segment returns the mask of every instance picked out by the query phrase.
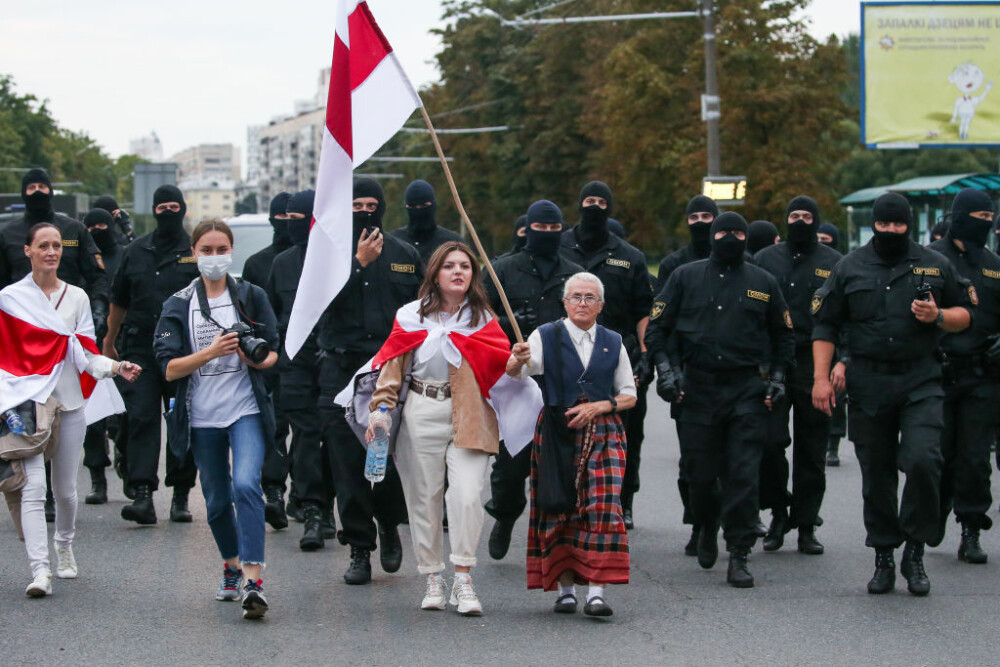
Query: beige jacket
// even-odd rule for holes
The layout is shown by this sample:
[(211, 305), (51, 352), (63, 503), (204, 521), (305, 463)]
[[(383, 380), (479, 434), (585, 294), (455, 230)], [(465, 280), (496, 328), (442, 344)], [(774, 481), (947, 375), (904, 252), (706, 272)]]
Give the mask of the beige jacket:
[[(449, 365), (449, 375), (452, 397), (452, 417), (454, 432), (454, 443), (456, 447), (481, 451), (491, 454), (497, 454), (499, 449), (499, 430), (495, 412), (483, 397), (470, 364), (464, 362), (458, 370)], [(412, 351), (384, 362), (368, 409), (372, 411), (385, 404), (390, 410), (396, 406), (405, 371), (409, 366)]]

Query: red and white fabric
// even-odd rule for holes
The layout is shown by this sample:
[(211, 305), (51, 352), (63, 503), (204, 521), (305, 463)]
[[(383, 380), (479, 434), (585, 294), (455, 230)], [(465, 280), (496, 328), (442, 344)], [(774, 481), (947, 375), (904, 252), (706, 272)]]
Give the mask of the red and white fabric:
[[(391, 333), (377, 354), (354, 374), (354, 378), (380, 368), (388, 360), (415, 349), (419, 360), (427, 360), (440, 350), (449, 364), (457, 368), (466, 362), (470, 364), (483, 396), (496, 413), (501, 438), (512, 457), (529, 444), (533, 438), (535, 423), (543, 405), (540, 387), (533, 381), (523, 382), (510, 377), (505, 371), (510, 354), (510, 343), (495, 318), (489, 316), (476, 327), (471, 326), (471, 311), (464, 307), (452, 318), (442, 324), (433, 318), (419, 319), (419, 300), (406, 304), (397, 311)], [(350, 405), (356, 383), (353, 379), (335, 398), (336, 404), (346, 407)]]
[(72, 364), (79, 374), (81, 392), (87, 401), (85, 412), (88, 424), (113, 414), (124, 412), (124, 404), (112, 380), (106, 379), (99, 381), (86, 372), (90, 363), (87, 353), (99, 355), (91, 316), (79, 318), (76, 329), (71, 331), (53, 307), (49, 299), (29, 275), (0, 291), (0, 413), (27, 400), (45, 402), (57, 386), (65, 364)]
[(352, 251), (353, 169), (363, 163), (399, 130), (415, 109), (422, 106), (419, 96), (408, 79), (365, 2), (356, 0), (339, 0), (339, 5), (325, 123), (315, 192), (314, 213), (304, 265), (286, 336), (286, 352), (293, 358), (328, 306), (348, 281)]

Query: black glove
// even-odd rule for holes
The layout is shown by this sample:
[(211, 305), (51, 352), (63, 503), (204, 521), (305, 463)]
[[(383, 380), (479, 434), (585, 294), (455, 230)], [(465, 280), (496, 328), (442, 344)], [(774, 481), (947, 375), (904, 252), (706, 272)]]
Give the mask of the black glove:
[(785, 377), (784, 369), (777, 369), (771, 372), (770, 378), (767, 383), (767, 388), (766, 397), (770, 399), (772, 410), (784, 402), (786, 398)]
[(535, 309), (526, 304), (517, 310), (513, 312), (516, 321), (523, 334), (526, 331), (532, 331), (537, 328), (537, 313)]
[(117, 221), (126, 237), (129, 242), (133, 241), (135, 237), (129, 214), (123, 209), (119, 209), (119, 214), (117, 218)]
[(639, 387), (647, 387), (654, 380), (654, 368), (651, 357), (649, 352), (643, 352), (635, 369), (636, 380)]
[(681, 396), (683, 389), (683, 375), (679, 369), (674, 369), (668, 362), (661, 362), (656, 365), (657, 378), (656, 387), (657, 394), (665, 401), (672, 403), (677, 401)]
[(94, 329), (95, 327), (95, 338), (98, 343), (103, 344), (103, 341), (107, 334), (108, 330), (107, 322), (108, 316), (107, 311), (98, 306), (92, 310)]

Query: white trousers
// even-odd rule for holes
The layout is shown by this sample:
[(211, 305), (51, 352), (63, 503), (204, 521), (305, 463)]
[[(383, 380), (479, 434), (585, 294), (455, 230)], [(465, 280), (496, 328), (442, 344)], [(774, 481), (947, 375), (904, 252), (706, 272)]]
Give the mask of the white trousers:
[[(60, 418), (58, 450), (52, 461), (52, 490), (56, 505), (55, 542), (62, 547), (70, 546), (75, 536), (77, 505), (77, 477), (80, 466), (86, 429), (86, 421), (83, 407), (76, 410), (62, 412)], [(51, 572), (49, 560), (48, 535), (44, 512), (46, 484), (44, 457), (40, 454), (23, 461), (26, 481), (21, 490), (21, 518), (26, 550), (33, 577), (43, 572)]]
[[(419, 572), (423, 574), (441, 573), (445, 568), (443, 558), (442, 495), (447, 506), (451, 551), (450, 560), (454, 565), (472, 567), (477, 564), (476, 553), (484, 521), (482, 497), (490, 455), (484, 452), (456, 447), (453, 442), (452, 399), (436, 400), (411, 391), (403, 408), (401, 425), (396, 445), (395, 460), (401, 480), (409, 516), (409, 526)], [(449, 488), (445, 494), (446, 478)]]

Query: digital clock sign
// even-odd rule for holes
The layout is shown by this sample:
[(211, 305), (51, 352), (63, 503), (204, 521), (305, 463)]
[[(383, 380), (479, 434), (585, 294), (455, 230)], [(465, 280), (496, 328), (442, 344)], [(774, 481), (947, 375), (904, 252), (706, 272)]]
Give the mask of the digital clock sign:
[(712, 176), (703, 178), (702, 194), (712, 199), (720, 206), (741, 206), (745, 203), (747, 180), (746, 176)]

